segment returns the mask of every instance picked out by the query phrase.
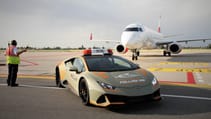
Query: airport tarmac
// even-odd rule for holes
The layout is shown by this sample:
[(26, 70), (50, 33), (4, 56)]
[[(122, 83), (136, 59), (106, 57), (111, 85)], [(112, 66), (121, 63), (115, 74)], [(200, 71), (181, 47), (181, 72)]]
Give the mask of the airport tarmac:
[(55, 81), (51, 80), (42, 79), (36, 78), (19, 78), (20, 87), (9, 87), (4, 84), (3, 78), (0, 78), (0, 119), (65, 119), (69, 118), (76, 119), (129, 119), (192, 119), (209, 119), (211, 115), (211, 91), (207, 89), (196, 88), (192, 87), (177, 86), (165, 85), (161, 85), (161, 89), (162, 99), (160, 102), (142, 102), (134, 104), (126, 105), (122, 105), (114, 107), (107, 108), (103, 108), (91, 106), (84, 106), (82, 103), (80, 98), (73, 94), (70, 90), (63, 88), (59, 88), (55, 87)]
[[(157, 78), (161, 83), (171, 83), (185, 85), (190, 85), (195, 86), (206, 87), (211, 88), (211, 50), (198, 49), (189, 50), (185, 50), (181, 53), (177, 55), (173, 55), (170, 57), (166, 57), (162, 56), (162, 50), (141, 50), (141, 56), (138, 61), (133, 61), (138, 64), (142, 67), (152, 72)], [(81, 55), (83, 51), (48, 51), (50, 52), (44, 51), (30, 51), (25, 53), (21, 57), (21, 63), (19, 67), (19, 77), (34, 76), (38, 77), (42, 77), (50, 79), (54, 79), (55, 71), (55, 66), (63, 60), (72, 57)], [(0, 58), (0, 77), (6, 77), (7, 73), (7, 66), (3, 64), (5, 64), (5, 57), (1, 51)], [(114, 53), (114, 55), (119, 55), (131, 60), (131, 52), (127, 52), (129, 53), (123, 54)]]
[[(5, 57), (1, 51), (0, 58), (0, 119), (11, 119), (15, 118), (20, 119), (46, 118), (55, 119), (59, 118), (64, 119), (69, 118), (80, 119), (84, 118), (89, 119), (98, 118), (103, 119), (114, 118), (129, 119), (133, 118), (134, 119), (155, 119), (153, 118), (161, 119), (168, 118), (177, 119), (205, 119), (210, 118), (211, 114), (211, 59), (211, 50), (184, 50), (181, 54), (170, 57), (162, 57), (162, 50), (142, 50), (138, 61), (133, 61), (146, 69), (151, 71), (158, 79), (161, 85), (161, 93), (163, 100), (160, 102), (147, 102), (111, 108), (101, 108), (90, 106), (84, 106), (81, 102), (80, 98), (76, 96), (68, 90), (63, 88), (57, 88), (54, 81), (55, 69), (56, 64), (67, 58), (81, 55), (81, 51), (58, 51), (44, 52), (46, 51), (39, 52), (31, 51), (27, 52), (21, 56), (21, 63), (19, 67), (18, 79), (17, 82), (21, 85), (18, 87), (10, 87), (6, 86), (7, 68), (5, 64)], [(125, 54), (120, 54), (114, 53), (115, 55), (119, 55), (131, 60), (131, 53)]]

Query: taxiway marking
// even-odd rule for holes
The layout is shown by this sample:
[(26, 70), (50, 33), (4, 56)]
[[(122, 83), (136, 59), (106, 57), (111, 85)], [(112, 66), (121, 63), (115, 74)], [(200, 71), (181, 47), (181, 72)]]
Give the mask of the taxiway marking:
[(198, 73), (194, 73), (196, 74), (196, 79), (197, 79), (199, 83), (204, 83), (203, 77), (202, 77), (200, 73), (196, 72)]
[(190, 84), (196, 84), (194, 77), (192, 72), (187, 72), (187, 83)]
[(187, 65), (200, 66), (208, 66), (208, 63), (200, 62), (160, 62), (159, 65)]
[[(61, 90), (65, 88), (53, 87), (41, 86), (27, 85), (22, 84), (17, 87), (22, 87), (33, 88), (46, 89), (50, 89)], [(7, 86), (7, 84), (0, 84), (0, 86)]]
[(211, 68), (148, 68), (149, 71), (153, 71), (166, 72), (196, 72), (207, 73), (211, 73)]
[[(54, 80), (55, 78), (56, 77), (52, 75), (50, 76), (45, 75), (47, 76), (44, 75), (42, 76), (36, 75), (30, 75), (18, 74), (18, 78), (27, 78), (40, 79), (47, 79)], [(0, 74), (0, 77), (7, 77), (7, 74)]]
[[(211, 68), (206, 66), (208, 66), (208, 63), (198, 62), (159, 62), (159, 63), (150, 68), (148, 68), (149, 71), (153, 71), (168, 72), (196, 72), (207, 73), (211, 73)], [(163, 65), (177, 66), (181, 66), (181, 68), (168, 68), (158, 67), (161, 66), (165, 66)], [(200, 68), (187, 68), (187, 66), (200, 66)]]
[(206, 97), (202, 97), (190, 96), (176, 95), (171, 95), (163, 94), (160, 96), (167, 97), (180, 98), (191, 99), (200, 100), (204, 100), (211, 101), (211, 98)]

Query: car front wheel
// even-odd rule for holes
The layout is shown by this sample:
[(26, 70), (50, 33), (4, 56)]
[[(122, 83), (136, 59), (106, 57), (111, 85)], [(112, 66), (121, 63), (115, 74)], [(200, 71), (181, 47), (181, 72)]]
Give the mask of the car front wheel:
[(90, 105), (89, 98), (89, 92), (87, 83), (85, 79), (82, 79), (79, 84), (79, 93), (81, 100), (82, 98), (82, 103), (85, 105)]

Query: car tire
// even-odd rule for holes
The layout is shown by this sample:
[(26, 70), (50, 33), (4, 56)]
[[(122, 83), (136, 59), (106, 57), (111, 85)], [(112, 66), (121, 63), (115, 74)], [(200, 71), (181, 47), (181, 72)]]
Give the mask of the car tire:
[(85, 79), (81, 79), (80, 83), (79, 84), (79, 95), (81, 99), (83, 104), (88, 106), (89, 104), (90, 106), (89, 95), (89, 91), (87, 83)]
[(162, 98), (160, 94), (160, 89), (154, 93), (152, 99), (152, 101), (161, 101), (162, 99)]
[(56, 68), (56, 78), (55, 76), (56, 85), (57, 87), (64, 88), (64, 87), (61, 83), (60, 75), (59, 68)]

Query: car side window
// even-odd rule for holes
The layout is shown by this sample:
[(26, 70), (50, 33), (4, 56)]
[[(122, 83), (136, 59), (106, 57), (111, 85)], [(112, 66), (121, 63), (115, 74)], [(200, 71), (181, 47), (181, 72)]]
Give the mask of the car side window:
[(83, 63), (81, 59), (77, 58), (75, 58), (75, 60), (73, 62), (73, 66), (77, 68), (79, 72), (84, 72), (85, 70), (84, 64)]
[(75, 58), (71, 58), (73, 59), (70, 59), (66, 61), (65, 62), (66, 67), (70, 67), (73, 66), (73, 61), (74, 63)]

